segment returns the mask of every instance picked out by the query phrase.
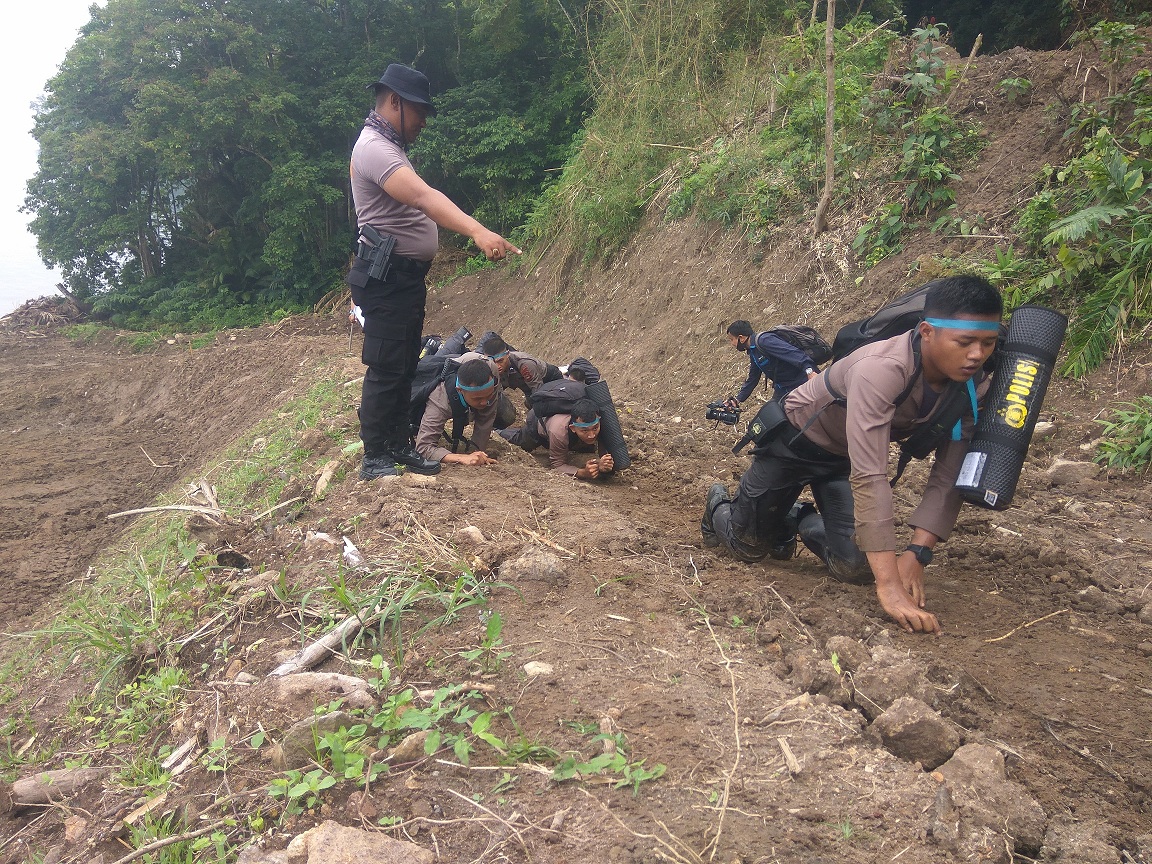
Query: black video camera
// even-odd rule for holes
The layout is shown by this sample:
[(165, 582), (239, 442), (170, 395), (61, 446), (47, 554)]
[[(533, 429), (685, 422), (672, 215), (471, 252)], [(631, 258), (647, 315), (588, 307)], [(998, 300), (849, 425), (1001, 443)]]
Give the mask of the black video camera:
[(725, 425), (734, 426), (740, 420), (741, 409), (738, 407), (730, 407), (724, 402), (720, 400), (708, 403), (707, 407), (706, 416), (706, 420), (714, 420)]

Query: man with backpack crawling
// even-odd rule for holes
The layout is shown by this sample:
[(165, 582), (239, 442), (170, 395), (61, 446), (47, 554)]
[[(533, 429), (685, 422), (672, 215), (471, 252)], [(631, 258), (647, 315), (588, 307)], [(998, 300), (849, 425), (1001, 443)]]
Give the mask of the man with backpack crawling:
[[(427, 396), (417, 434), (415, 448), (422, 458), (438, 464), (489, 465), (498, 462), (484, 452), (494, 425), (500, 388), (494, 371), (487, 360), (473, 353), (461, 356), (462, 361), (454, 373), (449, 371)], [(452, 448), (443, 447), (440, 441), (450, 423), (452, 430), (449, 438)], [(474, 431), (470, 439), (463, 438), (463, 429), (471, 421)], [(471, 447), (474, 452), (455, 452), (462, 447), (466, 451)]]
[[(578, 479), (590, 481), (607, 478), (615, 472), (615, 461), (600, 438), (602, 422), (600, 409), (587, 395), (585, 382), (572, 377), (542, 384), (531, 397), (531, 406), (522, 428), (499, 430), (499, 435), (529, 453), (547, 442), (551, 468)], [(572, 451), (583, 452), (595, 451), (597, 455), (578, 466), (569, 463)], [(584, 375), (584, 369), (577, 369), (577, 375)]]
[(750, 397), (763, 375), (773, 382), (773, 399), (779, 399), (818, 374), (819, 363), (829, 359), (825, 354), (821, 360), (816, 359), (792, 340), (784, 338), (782, 331), (810, 332), (814, 351), (827, 350), (827, 345), (812, 328), (780, 327), (758, 333), (747, 320), (738, 320), (731, 323), (727, 329), (729, 343), (736, 350), (749, 353), (749, 369), (747, 378), (736, 395), (725, 401), (729, 408), (737, 408)]
[[(714, 484), (708, 492), (701, 527), (705, 545), (725, 545), (739, 560), (788, 559), (794, 556), (797, 535), (839, 581), (862, 585), (874, 581), (880, 606), (906, 631), (939, 633), (938, 619), (925, 609), (924, 568), (931, 561), (933, 547), (951, 533), (962, 501), (954, 485), (970, 440), (979, 402), (990, 386), (982, 371), (999, 340), (1002, 301), (998, 291), (981, 277), (955, 276), (928, 283), (913, 329), (873, 342), (859, 346), (778, 402), (769, 402), (751, 425), (758, 428), (753, 462), (742, 477), (734, 500), (722, 484)], [(935, 451), (935, 460), (920, 503), (908, 521), (913, 530), (910, 542), (898, 553), (892, 487), (887, 477), (890, 442), (903, 441), (900, 472), (909, 457), (922, 458)], [(811, 486), (816, 504), (795, 504), (804, 486)]]
[(501, 387), (505, 390), (518, 389), (527, 397), (531, 396), (542, 384), (562, 377), (559, 368), (524, 352), (514, 351), (499, 334), (489, 331), (483, 335), (477, 347), (479, 351), (498, 366)]

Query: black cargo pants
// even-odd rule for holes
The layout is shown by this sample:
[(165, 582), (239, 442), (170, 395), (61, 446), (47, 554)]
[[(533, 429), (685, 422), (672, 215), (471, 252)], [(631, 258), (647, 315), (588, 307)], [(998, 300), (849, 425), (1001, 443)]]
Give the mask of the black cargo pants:
[[(796, 534), (811, 551), (823, 560), (831, 575), (839, 581), (865, 585), (873, 580), (866, 556), (854, 542), (854, 507), (849, 479), (850, 464), (848, 459), (827, 452), (808, 441), (793, 428), (785, 426), (783, 433), (756, 450), (752, 463), (742, 476), (735, 498), (716, 507), (712, 517), (713, 530), (735, 557), (748, 562), (759, 561), (774, 550), (784, 548)], [(787, 515), (805, 486), (811, 487), (818, 511), (803, 518), (798, 526)]]
[(373, 457), (408, 444), (411, 438), (409, 415), (412, 383), (419, 354), (427, 293), (424, 279), (431, 264), (394, 255), (386, 280), (367, 278), (367, 262), (358, 260), (346, 278), (352, 292), (353, 301), (359, 306), (365, 318), (362, 360), (366, 367), (360, 410), (360, 436), (364, 444), (364, 457)]

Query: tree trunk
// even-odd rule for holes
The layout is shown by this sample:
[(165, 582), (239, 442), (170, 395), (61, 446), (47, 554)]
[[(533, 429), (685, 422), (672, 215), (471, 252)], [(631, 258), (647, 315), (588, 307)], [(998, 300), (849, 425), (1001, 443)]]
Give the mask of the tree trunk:
[(825, 184), (823, 193), (816, 212), (813, 228), (814, 237), (827, 229), (827, 212), (830, 206), (834, 182), (835, 163), (834, 142), (834, 105), (835, 83), (834, 46), (835, 0), (827, 0), (827, 17), (825, 46), (826, 50), (826, 105), (825, 128)]

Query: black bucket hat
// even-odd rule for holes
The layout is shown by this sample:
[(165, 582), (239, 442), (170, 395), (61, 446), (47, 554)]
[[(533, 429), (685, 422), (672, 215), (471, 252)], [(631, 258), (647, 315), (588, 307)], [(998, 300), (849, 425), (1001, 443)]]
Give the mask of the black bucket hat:
[(424, 74), (406, 65), (394, 63), (389, 65), (378, 81), (368, 85), (369, 89), (377, 90), (383, 86), (407, 101), (427, 106), (427, 116), (436, 116), (436, 110), (430, 98), (430, 87), (428, 79)]

